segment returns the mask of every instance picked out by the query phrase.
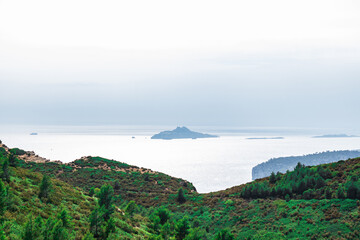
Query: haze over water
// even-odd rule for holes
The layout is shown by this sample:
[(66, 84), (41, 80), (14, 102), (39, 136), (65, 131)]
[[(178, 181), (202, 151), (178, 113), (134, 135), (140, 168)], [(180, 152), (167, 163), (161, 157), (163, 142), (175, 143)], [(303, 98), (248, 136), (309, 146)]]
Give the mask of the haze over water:
[[(124, 162), (136, 166), (148, 168), (188, 180), (193, 183), (199, 192), (208, 192), (220, 190), (251, 181), (251, 170), (254, 166), (271, 158), (295, 155), (301, 155), (330, 150), (351, 150), (360, 149), (360, 138), (310, 138), (320, 132), (312, 130), (280, 129), (237, 129), (237, 131), (219, 128), (201, 127), (195, 127), (190, 129), (210, 133), (220, 134), (220, 138), (208, 139), (153, 140), (149, 137), (162, 130), (169, 130), (175, 127), (165, 126), (161, 127), (145, 126), (98, 126), (94, 127), (76, 126), (71, 127), (67, 126), (35, 126), (11, 127), (1, 126), (0, 131), (0, 140), (10, 147), (17, 147), (27, 150), (34, 151), (41, 156), (53, 160), (60, 160), (64, 162), (69, 162), (84, 156), (99, 156)], [(248, 137), (265, 137), (271, 137), (283, 136), (285, 139), (263, 139), (249, 140)], [(30, 132), (39, 132), (38, 136), (29, 136)], [(322, 133), (334, 133), (329, 130)]]

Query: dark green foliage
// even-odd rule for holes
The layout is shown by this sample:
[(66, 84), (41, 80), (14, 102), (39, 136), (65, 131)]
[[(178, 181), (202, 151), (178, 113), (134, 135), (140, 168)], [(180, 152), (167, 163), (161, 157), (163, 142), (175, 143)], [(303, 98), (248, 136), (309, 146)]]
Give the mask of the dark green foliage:
[(62, 209), (62, 210), (58, 215), (58, 219), (61, 220), (62, 224), (63, 227), (66, 228), (70, 228), (72, 224), (71, 221), (71, 217), (68, 213), (66, 209)]
[(186, 199), (184, 193), (183, 188), (179, 188), (177, 195), (177, 202), (179, 202), (181, 204), (186, 202)]
[(104, 216), (103, 218), (104, 212), (104, 207), (100, 208), (101, 207), (96, 207), (92, 212), (89, 219), (90, 223), (90, 230), (95, 238), (97, 238), (101, 236), (102, 226), (104, 222)]
[(275, 183), (277, 179), (276, 180), (276, 176), (274, 172), (272, 172), (269, 178), (269, 182), (272, 184), (274, 184)]
[(120, 183), (117, 179), (114, 183), (114, 188), (115, 190), (119, 190), (120, 188)]
[(160, 218), (160, 224), (162, 225), (166, 223), (170, 218), (170, 213), (168, 209), (164, 208), (161, 208), (156, 211), (156, 215)]
[(12, 153), (11, 152), (8, 156), (8, 161), (10, 166), (12, 167), (16, 167), (17, 165), (17, 161), (15, 155)]
[(12, 148), (11, 150), (10, 148), (10, 153), (16, 155), (22, 155), (26, 154), (26, 151), (23, 150), (18, 148)]
[(43, 198), (48, 199), (50, 198), (50, 193), (52, 189), (52, 183), (50, 177), (46, 175), (44, 175), (40, 186), (39, 198)]
[(131, 216), (133, 215), (137, 208), (137, 206), (135, 202), (135, 200), (134, 202), (133, 200), (129, 202), (125, 208), (125, 212)]
[(89, 196), (94, 196), (95, 192), (95, 188), (93, 187), (91, 187), (89, 191)]
[(223, 229), (217, 233), (215, 239), (216, 240), (232, 240), (234, 239), (234, 235), (227, 229)]
[[(319, 189), (323, 189), (326, 187), (326, 183), (325, 179), (331, 178), (331, 174), (321, 166), (312, 169), (303, 165), (298, 163), (293, 172), (289, 172), (282, 176), (279, 174), (275, 175), (273, 172), (268, 179), (264, 181), (256, 181), (252, 183), (245, 186), (242, 190), (240, 196), (244, 198), (261, 198), (276, 197), (285, 198), (286, 195), (292, 196), (295, 195), (307, 199), (318, 198), (323, 197), (321, 193), (325, 190), (319, 191), (314, 191)], [(273, 186), (268, 185), (272, 184)]]
[(10, 177), (9, 164), (8, 160), (5, 160), (2, 166), (2, 177), (3, 181), (5, 181), (9, 183), (10, 181)]
[(104, 207), (104, 218), (106, 222), (110, 217), (110, 216), (114, 211), (113, 203), (114, 199), (114, 191), (111, 185), (105, 185), (101, 187), (100, 191), (97, 196), (99, 199), (99, 205), (100, 207)]
[(33, 220), (31, 216), (25, 226), (25, 230), (23, 240), (33, 240), (34, 238), (34, 237)]
[(104, 206), (108, 210), (113, 203), (114, 190), (113, 189), (111, 186), (112, 185), (105, 185), (101, 187), (100, 191), (97, 196), (99, 199), (99, 204), (100, 206)]
[(336, 194), (337, 192), (337, 198), (341, 199), (345, 199), (346, 195), (345, 197), (345, 191), (343, 186), (341, 184), (338, 188)]
[(87, 234), (81, 239), (84, 240), (95, 240), (95, 239), (92, 234), (88, 232), (89, 233), (85, 233)]
[(181, 240), (186, 238), (185, 237), (189, 234), (189, 228), (190, 230), (188, 219), (185, 217), (177, 222), (175, 228), (176, 233), (175, 236), (177, 240)]
[(203, 230), (199, 228), (195, 228), (191, 229), (189, 233), (186, 237), (185, 239), (188, 240), (201, 240), (206, 239), (206, 234), (205, 230)]
[(4, 213), (7, 207), (7, 202), (8, 190), (5, 186), (1, 180), (0, 181), (0, 215), (1, 217)]

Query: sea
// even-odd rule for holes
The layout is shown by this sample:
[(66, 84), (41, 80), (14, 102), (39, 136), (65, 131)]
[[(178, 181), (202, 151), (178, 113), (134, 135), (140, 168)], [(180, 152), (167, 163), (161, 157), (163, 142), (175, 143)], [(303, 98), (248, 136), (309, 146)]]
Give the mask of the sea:
[[(253, 167), (272, 158), (304, 155), (318, 152), (338, 150), (360, 150), (360, 137), (342, 138), (312, 138), (316, 135), (342, 133), (341, 130), (321, 129), (267, 128), (242, 128), (198, 126), (188, 126), (191, 130), (218, 135), (220, 138), (164, 140), (151, 139), (152, 135), (161, 131), (173, 129), (177, 126), (40, 126), (9, 126), (1, 125), (0, 130), (0, 140), (9, 147), (15, 147), (34, 152), (40, 156), (53, 160), (59, 160), (63, 162), (70, 162), (85, 156), (99, 156), (115, 160), (165, 173), (172, 176), (185, 179), (193, 183), (199, 193), (207, 193), (221, 190), (252, 181), (251, 172)], [(357, 132), (346, 132), (350, 135), (357, 134)], [(271, 139), (269, 138), (282, 137), (279, 139)]]

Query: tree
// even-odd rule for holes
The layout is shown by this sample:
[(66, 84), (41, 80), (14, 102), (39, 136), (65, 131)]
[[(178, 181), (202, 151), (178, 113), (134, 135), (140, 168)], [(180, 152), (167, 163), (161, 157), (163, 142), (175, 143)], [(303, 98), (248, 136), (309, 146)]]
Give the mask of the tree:
[(351, 181), (346, 184), (346, 188), (347, 198), (354, 199), (356, 199), (359, 193), (360, 193), (359, 189), (360, 190), (357, 185), (355, 181), (351, 180), (349, 180)]
[(8, 188), (6, 188), (1, 180), (0, 181), (0, 215), (2, 216), (6, 210), (7, 206), (7, 200), (8, 192)]
[(99, 202), (99, 206), (101, 207), (103, 206), (105, 210), (104, 213), (104, 220), (107, 221), (110, 217), (110, 215), (114, 212), (113, 201), (114, 191), (112, 187), (112, 186), (107, 184), (102, 186), (99, 193), (98, 194)]
[(132, 216), (137, 208), (137, 206), (134, 200), (131, 200), (127, 205), (125, 208), (125, 212), (131, 216)]
[(84, 237), (83, 236), (82, 240), (95, 240), (95, 239), (92, 234), (88, 232), (89, 233), (86, 233)]
[(120, 188), (120, 183), (117, 179), (114, 183), (114, 188), (115, 190), (119, 190)]
[(103, 218), (104, 212), (103, 213), (104, 207), (96, 207), (92, 212), (89, 219), (90, 223), (90, 230), (93, 234), (95, 238), (98, 238), (101, 234), (101, 228), (104, 222), (104, 216)]
[(165, 208), (161, 208), (156, 211), (156, 215), (159, 216), (160, 220), (160, 224), (162, 225), (166, 223), (169, 220), (170, 216), (169, 210), (168, 210)]
[(49, 199), (51, 190), (52, 188), (52, 183), (50, 177), (46, 175), (44, 175), (40, 186), (39, 198), (44, 198)]
[(71, 217), (66, 210), (67, 209), (63, 209), (58, 215), (58, 219), (61, 220), (62, 224), (63, 227), (66, 228), (70, 228), (71, 226)]
[(52, 231), (54, 227), (56, 222), (50, 217), (49, 217), (46, 222), (44, 226), (43, 235), (43, 239), (46, 240), (50, 240), (54, 239), (52, 237)]
[(33, 222), (33, 221), (31, 216), (25, 226), (24, 237), (23, 235), (23, 240), (32, 240), (34, 239)]
[(16, 167), (16, 158), (14, 154), (12, 153), (11, 152), (8, 156), (8, 161), (10, 166), (12, 167)]
[(185, 217), (177, 222), (175, 226), (175, 232), (176, 230), (175, 236), (177, 240), (179, 240), (186, 239), (184, 238), (188, 235), (190, 227), (189, 226), (188, 219)]
[(345, 192), (343, 186), (340, 185), (337, 190), (337, 197), (340, 199), (345, 199)]
[(272, 172), (269, 178), (269, 182), (273, 184), (275, 183), (277, 179), (275, 174), (276, 173)]
[(179, 188), (177, 195), (177, 201), (181, 204), (186, 202), (186, 200), (183, 189), (181, 188)]
[(9, 164), (8, 160), (5, 160), (2, 166), (2, 172), (3, 170), (2, 177), (3, 181), (5, 181), (9, 183), (10, 181), (9, 165)]
[(38, 238), (42, 239), (41, 237), (43, 233), (43, 230), (44, 224), (42, 219), (39, 215), (35, 220), (33, 226), (33, 235), (34, 239), (40, 239)]
[(111, 185), (110, 185), (107, 184), (102, 186), (99, 193), (98, 192), (99, 204), (100, 206), (104, 206), (107, 209), (109, 209), (113, 202), (113, 199), (114, 191)]
[(200, 230), (200, 228), (193, 228), (195, 229), (191, 229), (189, 233), (186, 237), (185, 240), (199, 240), (206, 239), (206, 234), (204, 230)]
[(215, 240), (232, 240), (234, 239), (234, 235), (227, 229), (223, 229), (217, 233), (215, 237)]
[(53, 239), (54, 240), (68, 240), (70, 236), (67, 230), (63, 225), (61, 220), (58, 220), (55, 225), (52, 233)]
[(95, 188), (93, 187), (91, 187), (89, 191), (89, 194), (90, 196), (94, 196), (95, 192)]

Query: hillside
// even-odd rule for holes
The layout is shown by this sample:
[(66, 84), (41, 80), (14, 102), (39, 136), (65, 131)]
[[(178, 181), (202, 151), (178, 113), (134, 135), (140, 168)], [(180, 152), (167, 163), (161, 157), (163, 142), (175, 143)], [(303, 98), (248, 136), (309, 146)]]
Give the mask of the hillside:
[[(267, 178), (259, 179), (251, 183), (233, 187), (222, 191), (206, 194), (198, 194), (190, 183), (186, 181), (114, 161), (96, 157), (85, 157), (68, 164), (43, 160), (35, 155), (29, 159), (36, 160), (36, 163), (24, 159), (24, 152), (19, 149), (9, 149), (4, 146), (0, 149), (0, 162), (2, 166), (0, 186), (0, 208), (1, 212), (0, 239), (95, 239), (161, 239), (320, 239), (359, 239), (360, 200), (360, 158), (311, 167), (298, 164), (294, 171), (283, 174), (274, 174)], [(48, 193), (45, 186), (47, 181), (51, 183)], [(150, 181), (143, 179), (145, 174), (149, 174)], [(163, 183), (154, 184), (155, 180)], [(25, 238), (31, 234), (31, 238)]]
[(289, 170), (289, 171), (293, 170), (296, 166), (298, 162), (307, 166), (311, 166), (323, 164), (327, 163), (336, 162), (340, 160), (344, 160), (352, 158), (360, 157), (360, 151), (353, 151), (345, 150), (343, 151), (330, 151), (299, 156), (281, 157), (277, 158), (273, 158), (267, 161), (257, 165), (252, 169), (252, 178), (253, 180), (261, 178), (270, 176), (271, 172), (278, 173), (276, 172), (284, 173)]

